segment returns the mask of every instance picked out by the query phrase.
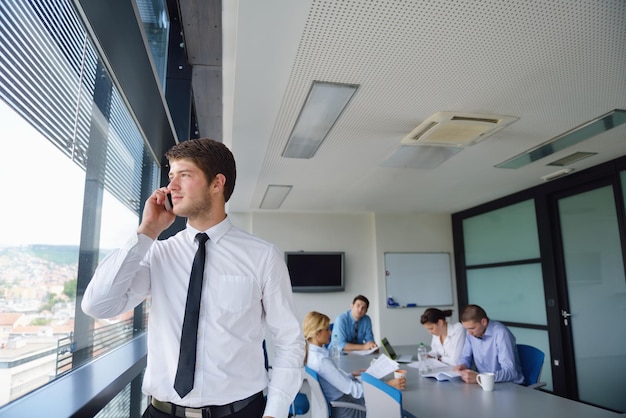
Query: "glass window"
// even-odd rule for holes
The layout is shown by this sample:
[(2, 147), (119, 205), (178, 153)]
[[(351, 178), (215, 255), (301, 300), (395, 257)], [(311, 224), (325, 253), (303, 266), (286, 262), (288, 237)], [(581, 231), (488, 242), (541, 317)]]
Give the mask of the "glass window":
[(161, 85), (162, 91), (165, 91), (166, 86), (167, 58), (169, 35), (169, 19), (164, 0), (137, 0), (136, 2), (142, 21), (144, 30), (150, 49), (152, 57)]
[(65, 369), (65, 364), (57, 365), (57, 350), (59, 343), (73, 332), (83, 195), (85, 176), (84, 171), (56, 149), (49, 141), (0, 100), (0, 135), (3, 139), (3, 169), (6, 180), (13, 185), (3, 199), (0, 220), (0, 313), (2, 331), (0, 339), (0, 406), (46, 383), (58, 374), (57, 368)]
[(0, 406), (5, 404), (43, 385), (95, 356), (111, 350), (134, 336), (133, 311), (116, 318), (95, 320), (84, 315), (77, 304), (77, 283), (87, 283), (101, 257), (125, 242), (138, 225), (143, 189), (154, 190), (160, 169), (146, 149), (144, 139), (85, 31), (69, 0), (29, 1), (7, 0), (0, 3), (0, 132), (3, 141), (3, 171), (10, 190), (3, 199), (0, 220), (0, 386)]
[[(93, 418), (123, 418), (129, 416), (129, 410), (131, 406), (131, 384), (129, 384), (121, 391), (101, 410)], [(140, 410), (144, 412), (148, 405), (148, 397), (142, 394), (141, 397)]]
[(464, 241), (466, 262), (468, 266), (508, 261), (532, 259), (539, 258), (539, 246), (534, 200), (529, 200), (469, 218), (463, 220)]
[(544, 291), (541, 264), (523, 264), (511, 266), (467, 270), (467, 276), (468, 296), (470, 303), (481, 305), (490, 317), (502, 321), (543, 325), (547, 325)]

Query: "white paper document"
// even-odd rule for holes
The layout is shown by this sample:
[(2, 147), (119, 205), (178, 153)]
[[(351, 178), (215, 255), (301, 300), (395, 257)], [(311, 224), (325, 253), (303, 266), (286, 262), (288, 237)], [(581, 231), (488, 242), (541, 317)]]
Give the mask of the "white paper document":
[(447, 380), (451, 380), (461, 376), (458, 371), (454, 371), (452, 366), (448, 366), (445, 368), (436, 369), (429, 373), (421, 374), (422, 377), (432, 377), (440, 381)]
[[(447, 364), (440, 361), (434, 358), (427, 358), (426, 361), (427, 365), (431, 370), (435, 371), (436, 369), (445, 368), (449, 368), (453, 367)], [(420, 363), (421, 362), (417, 361), (409, 364), (409, 366), (415, 368), (419, 369), (420, 367)]]
[(379, 379), (399, 369), (399, 364), (385, 355), (381, 355), (374, 361), (366, 371), (368, 373)]
[(377, 347), (367, 350), (357, 350), (345, 352), (348, 354), (363, 355), (368, 355), (373, 353), (379, 349), (379, 347)]

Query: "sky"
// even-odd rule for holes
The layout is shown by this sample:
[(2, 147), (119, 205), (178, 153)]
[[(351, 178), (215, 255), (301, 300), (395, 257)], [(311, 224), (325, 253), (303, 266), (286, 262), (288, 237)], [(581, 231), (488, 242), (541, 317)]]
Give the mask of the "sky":
[[(79, 245), (85, 177), (85, 172), (60, 151), (0, 99), (0, 139), (2, 154), (3, 196), (0, 202), (0, 246), (38, 244)], [(105, 191), (102, 214), (101, 248), (118, 248), (137, 230), (137, 216)]]

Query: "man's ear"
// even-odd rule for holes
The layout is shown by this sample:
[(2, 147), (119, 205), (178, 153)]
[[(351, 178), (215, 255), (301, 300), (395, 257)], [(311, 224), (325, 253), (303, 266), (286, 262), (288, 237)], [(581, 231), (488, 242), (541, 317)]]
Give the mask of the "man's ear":
[(223, 191), (225, 184), (226, 180), (225, 176), (221, 173), (218, 173), (214, 178), (211, 184), (211, 188), (218, 188), (218, 189)]

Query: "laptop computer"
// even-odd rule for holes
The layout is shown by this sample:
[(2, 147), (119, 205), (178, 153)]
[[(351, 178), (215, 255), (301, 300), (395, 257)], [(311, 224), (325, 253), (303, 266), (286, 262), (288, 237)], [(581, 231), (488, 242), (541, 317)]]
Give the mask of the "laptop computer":
[(381, 344), (384, 351), (388, 356), (390, 358), (395, 361), (399, 363), (409, 363), (413, 361), (413, 355), (402, 355), (398, 356), (394, 349), (386, 337), (381, 339)]

